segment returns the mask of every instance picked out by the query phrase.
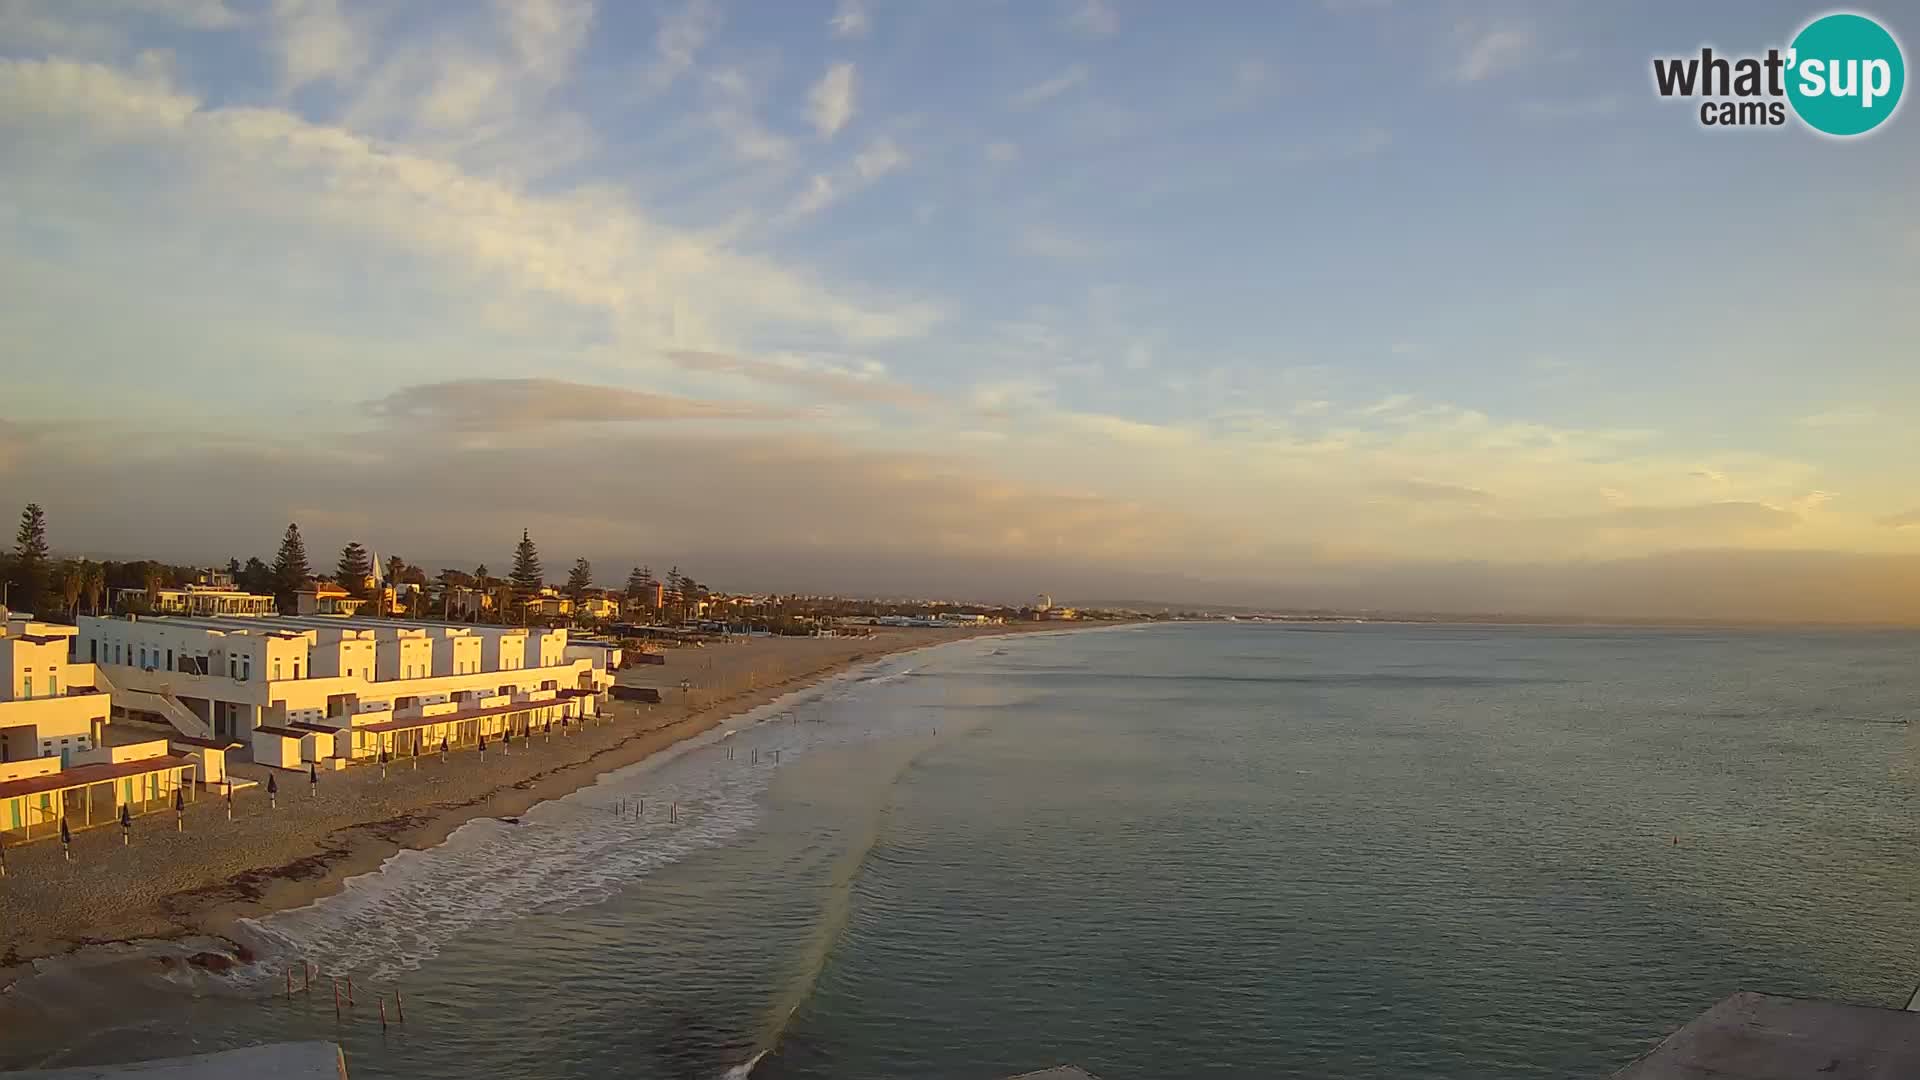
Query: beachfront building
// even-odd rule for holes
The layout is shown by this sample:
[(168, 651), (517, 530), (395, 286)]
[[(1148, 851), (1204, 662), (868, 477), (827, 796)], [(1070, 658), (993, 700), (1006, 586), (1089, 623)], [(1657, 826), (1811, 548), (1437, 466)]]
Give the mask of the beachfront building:
[(192, 757), (174, 752), (165, 738), (117, 745), (103, 745), (74, 756), (63, 766), (59, 758), (48, 757), (0, 764), (0, 833), (9, 841), (49, 838), (57, 834), (63, 818), (74, 829), (114, 823), (124, 806), (131, 817), (172, 807), (177, 792), (191, 800), (197, 763)]
[(283, 767), (334, 763), (389, 751), (496, 735), (510, 724), (521, 730), (553, 720), (593, 716), (614, 680), (601, 652), (568, 649), (568, 631), (316, 615), (255, 617), (82, 618), (74, 648), (77, 659), (97, 665), (123, 708), (160, 715), (185, 736), (250, 745), (257, 760)]
[(70, 661), (69, 656), (74, 627), (14, 619), (0, 626), (0, 766), (49, 758), (55, 770), (102, 743), (109, 712), (109, 697), (96, 691), (94, 666)]
[(302, 615), (354, 615), (368, 602), (355, 596), (345, 589), (324, 581), (316, 581), (313, 587), (295, 592), (296, 612)]
[(188, 585), (176, 588), (159, 588), (151, 591), (139, 588), (124, 588), (115, 591), (115, 607), (123, 611), (146, 609), (153, 614), (214, 615), (266, 615), (275, 612), (275, 599), (269, 595), (254, 594), (226, 587), (198, 585)]

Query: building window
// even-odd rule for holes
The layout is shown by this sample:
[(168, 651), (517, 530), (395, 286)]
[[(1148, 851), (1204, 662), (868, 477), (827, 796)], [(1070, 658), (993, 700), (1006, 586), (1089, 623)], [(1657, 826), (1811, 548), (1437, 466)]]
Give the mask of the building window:
[(250, 680), (250, 657), (243, 657), (242, 661), (240, 678), (244, 681)]
[(57, 674), (50, 673), (48, 677), (48, 696), (59, 697), (59, 687)]
[(31, 676), (26, 676), (23, 681), (23, 699), (30, 700), (33, 698), (33, 680)]
[(275, 659), (272, 669), (273, 673), (272, 677), (274, 681), (281, 681), (281, 665), (279, 661)]
[(297, 680), (301, 677), (300, 666), (300, 662), (296, 660), (293, 662), (292, 669), (292, 677)]
[(166, 663), (167, 669), (171, 671), (174, 667), (174, 657), (173, 650), (169, 648), (166, 654)]

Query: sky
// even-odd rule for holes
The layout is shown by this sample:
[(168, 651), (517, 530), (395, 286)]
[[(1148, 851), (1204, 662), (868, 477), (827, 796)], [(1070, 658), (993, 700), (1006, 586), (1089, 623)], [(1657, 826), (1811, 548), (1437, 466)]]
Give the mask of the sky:
[[(1045, 589), (1061, 599), (1746, 618), (1920, 619), (1919, 123), (1909, 106), (1867, 138), (1830, 140), (1799, 126), (1712, 132), (1651, 88), (1652, 57), (1782, 46), (1820, 7), (1771, 3), (993, 0), (360, 3), (349, 0), (0, 0), (0, 502), (44, 504), (57, 551), (206, 562), (272, 553), (287, 522), (298, 521), (319, 564), (350, 539), (431, 566), (503, 565), (526, 527), (554, 571), (586, 556), (607, 585), (641, 562), (727, 587), (1018, 600)], [(1920, 20), (1888, 5), (1893, 33), (1920, 34)]]

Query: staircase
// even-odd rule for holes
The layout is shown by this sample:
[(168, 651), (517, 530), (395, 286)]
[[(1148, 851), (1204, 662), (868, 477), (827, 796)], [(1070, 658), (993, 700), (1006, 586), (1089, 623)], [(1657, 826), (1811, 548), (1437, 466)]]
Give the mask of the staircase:
[(157, 691), (121, 688), (115, 684), (102, 668), (96, 666), (96, 682), (99, 688), (108, 692), (114, 702), (129, 710), (154, 714), (164, 718), (179, 734), (200, 739), (212, 739), (214, 735), (212, 727), (172, 694), (165, 684)]

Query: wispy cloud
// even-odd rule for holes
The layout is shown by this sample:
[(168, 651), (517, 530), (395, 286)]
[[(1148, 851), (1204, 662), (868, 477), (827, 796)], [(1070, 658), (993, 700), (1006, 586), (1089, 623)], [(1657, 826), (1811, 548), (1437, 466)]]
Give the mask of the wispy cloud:
[(1537, 38), (1531, 30), (1522, 26), (1501, 25), (1488, 27), (1463, 27), (1457, 36), (1454, 48), (1455, 58), (1450, 67), (1450, 75), (1455, 81), (1466, 83), (1479, 82), (1522, 65), (1530, 59), (1537, 49)]
[(756, 404), (707, 401), (554, 379), (465, 379), (409, 387), (368, 404), (371, 414), (392, 421), (424, 421), (461, 431), (504, 431), (571, 422), (597, 423), (684, 420), (767, 420), (795, 416), (795, 412)]
[(816, 131), (823, 137), (830, 138), (841, 130), (852, 117), (855, 107), (855, 69), (851, 62), (833, 64), (812, 89), (809, 95), (809, 118)]
[(280, 56), (282, 68), (281, 84), (284, 90), (295, 90), (317, 81), (340, 81), (353, 75), (361, 69), (371, 51), (366, 41), (367, 29), (363, 23), (347, 15), (336, 0), (277, 0), (274, 9), (275, 28), (274, 43)]
[(1017, 92), (1008, 101), (1016, 108), (1029, 108), (1059, 96), (1087, 82), (1090, 72), (1085, 65), (1074, 65), (1055, 76)]
[(855, 372), (793, 362), (777, 362), (712, 352), (682, 350), (670, 354), (670, 358), (682, 369), (704, 373), (730, 375), (768, 385), (794, 389), (833, 400), (871, 403), (918, 409), (930, 408), (935, 402), (931, 396), (875, 371)]
[(1018, 229), (1015, 236), (1015, 247), (1024, 254), (1052, 260), (1080, 260), (1092, 257), (1096, 251), (1089, 242), (1056, 226), (1044, 224), (1029, 224)]
[(1074, 0), (1075, 6), (1069, 18), (1070, 25), (1081, 33), (1094, 36), (1107, 36), (1116, 33), (1119, 28), (1118, 15), (1106, 0)]
[(1862, 407), (1829, 409), (1799, 417), (1794, 421), (1800, 427), (1820, 429), (1833, 428), (1860, 427), (1875, 422), (1879, 417), (1878, 411)]
[(1009, 164), (1017, 160), (1019, 156), (1019, 149), (1017, 145), (1008, 141), (997, 141), (987, 144), (984, 150), (984, 155), (989, 162), (996, 165), (1004, 165)]
[(1529, 100), (1516, 103), (1513, 107), (1514, 111), (1524, 116), (1546, 120), (1556, 120), (1599, 117), (1618, 113), (1621, 103), (1619, 97), (1611, 94), (1591, 97), (1551, 100)]
[(699, 53), (719, 26), (719, 16), (711, 0), (690, 0), (682, 6), (662, 13), (654, 38), (654, 57), (644, 76), (646, 83), (656, 92), (666, 90), (693, 68)]
[(866, 35), (870, 28), (870, 18), (864, 0), (841, 0), (829, 22), (833, 36), (840, 38), (857, 38)]
[(784, 216), (785, 221), (814, 214), (842, 199), (905, 167), (910, 161), (909, 154), (891, 139), (883, 136), (874, 139), (841, 170), (814, 174), (803, 191), (796, 197)]
[(1920, 529), (1920, 507), (1912, 510), (1885, 516), (1877, 519), (1878, 525), (1897, 530)]

